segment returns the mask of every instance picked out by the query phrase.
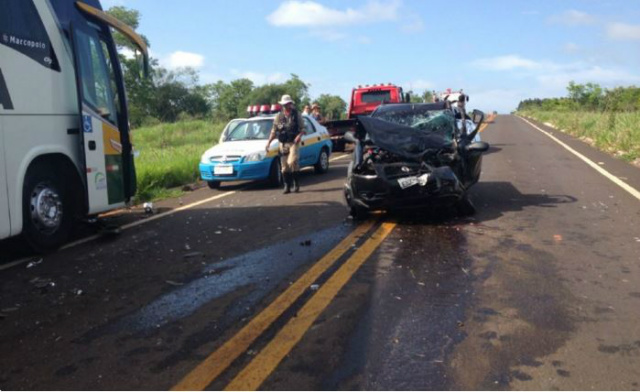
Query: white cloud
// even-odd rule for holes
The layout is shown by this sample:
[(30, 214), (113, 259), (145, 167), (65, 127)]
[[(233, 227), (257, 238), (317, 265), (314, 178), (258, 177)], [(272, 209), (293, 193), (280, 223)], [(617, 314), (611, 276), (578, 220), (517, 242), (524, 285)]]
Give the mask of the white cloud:
[(126, 47), (122, 47), (118, 48), (118, 53), (124, 56), (126, 59), (131, 60), (135, 58), (135, 52), (132, 50)]
[(580, 48), (577, 44), (570, 42), (568, 43), (566, 43), (563, 47), (563, 51), (566, 53), (572, 54), (577, 53), (580, 49)]
[(430, 82), (423, 79), (415, 79), (417, 80), (410, 81), (403, 84), (402, 86), (406, 86), (405, 88), (409, 90), (413, 90), (414, 92), (418, 90), (423, 90), (432, 89), (434, 85)]
[(423, 20), (417, 15), (413, 15), (408, 17), (406, 21), (401, 25), (401, 30), (406, 33), (416, 33), (424, 31), (425, 26)]
[(607, 26), (606, 30), (608, 37), (613, 39), (624, 40), (640, 40), (640, 25), (634, 25), (622, 23), (612, 23)]
[(567, 86), (570, 81), (574, 81), (577, 83), (583, 83), (592, 82), (608, 86), (626, 85), (636, 83), (640, 81), (640, 75), (634, 74), (624, 70), (616, 68), (606, 68), (595, 65), (588, 65), (580, 63), (571, 65), (560, 71), (541, 74), (536, 77), (539, 83), (550, 86)]
[(204, 56), (199, 54), (189, 52), (181, 51), (175, 51), (167, 57), (160, 60), (161, 64), (167, 67), (172, 69), (185, 67), (200, 68), (204, 65)]
[(354, 24), (373, 23), (383, 21), (392, 21), (397, 19), (398, 15), (398, 10), (401, 0), (394, 0), (387, 2), (369, 1), (366, 5), (358, 9), (348, 8), (344, 10), (333, 9), (313, 1), (306, 1), (290, 0), (282, 3), (274, 12), (267, 16), (267, 21), (274, 26), (283, 27), (308, 27), (331, 26), (349, 26)]
[(568, 10), (561, 14), (553, 15), (548, 18), (548, 21), (552, 23), (562, 24), (571, 26), (586, 25), (590, 25), (596, 23), (596, 18), (584, 12), (576, 10)]
[(347, 38), (347, 34), (342, 32), (331, 29), (315, 29), (310, 32), (311, 36), (319, 38), (324, 41), (331, 42), (338, 41)]
[(531, 60), (513, 54), (511, 55), (507, 55), (480, 59), (473, 61), (471, 64), (482, 69), (498, 71), (505, 70), (511, 70), (520, 68), (523, 69), (531, 69), (540, 68), (541, 64), (535, 61)]
[(253, 81), (255, 85), (261, 85), (275, 83), (281, 83), (287, 80), (287, 76), (280, 72), (268, 74), (258, 72), (248, 71), (240, 71), (232, 68), (231, 73), (235, 78), (245, 78)]

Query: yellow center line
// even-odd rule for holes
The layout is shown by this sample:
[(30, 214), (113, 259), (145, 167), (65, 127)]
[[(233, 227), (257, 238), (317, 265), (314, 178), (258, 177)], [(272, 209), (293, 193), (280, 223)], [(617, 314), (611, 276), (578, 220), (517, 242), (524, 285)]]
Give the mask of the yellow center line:
[(222, 345), (182, 379), (172, 390), (202, 390), (210, 384), (237, 358), (246, 351), (251, 344), (306, 291), (308, 287), (312, 284), (362, 237), (371, 229), (376, 221), (368, 221), (361, 224), (357, 228), (317, 262), (301, 277), (281, 294), (275, 300), (231, 338)]
[(257, 356), (226, 386), (225, 390), (256, 390), (300, 340), (313, 323), (332, 301), (338, 293), (396, 226), (396, 223), (383, 223), (380, 227), (338, 270), (303, 307), (277, 334)]

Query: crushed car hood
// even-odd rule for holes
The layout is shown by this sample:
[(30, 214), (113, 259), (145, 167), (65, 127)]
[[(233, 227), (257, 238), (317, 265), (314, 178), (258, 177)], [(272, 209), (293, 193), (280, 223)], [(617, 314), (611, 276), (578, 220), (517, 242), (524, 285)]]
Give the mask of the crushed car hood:
[(415, 160), (421, 158), (430, 151), (452, 148), (454, 144), (455, 119), (450, 115), (443, 113), (426, 120), (409, 126), (402, 125), (370, 117), (359, 117), (358, 119), (368, 136), (375, 145), (389, 152), (405, 158)]

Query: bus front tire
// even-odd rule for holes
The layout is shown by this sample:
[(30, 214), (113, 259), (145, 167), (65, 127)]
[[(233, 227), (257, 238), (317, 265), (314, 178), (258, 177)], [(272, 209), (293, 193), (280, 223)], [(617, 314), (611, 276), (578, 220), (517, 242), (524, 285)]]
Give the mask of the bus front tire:
[(23, 187), (23, 237), (30, 246), (38, 252), (48, 252), (56, 249), (66, 242), (69, 238), (72, 230), (75, 214), (72, 197), (74, 191), (72, 182), (64, 180), (71, 177), (56, 172), (48, 165), (42, 163), (31, 167), (27, 173)]

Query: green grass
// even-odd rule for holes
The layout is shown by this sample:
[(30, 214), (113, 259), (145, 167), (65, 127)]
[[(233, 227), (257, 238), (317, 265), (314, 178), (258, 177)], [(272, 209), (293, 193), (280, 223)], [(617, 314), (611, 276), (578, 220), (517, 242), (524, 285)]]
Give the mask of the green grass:
[(560, 112), (548, 111), (528, 110), (517, 113), (535, 119), (541, 122), (549, 122), (556, 128), (587, 141), (599, 149), (628, 161), (633, 161), (640, 158), (640, 112), (618, 113), (604, 112)]
[(218, 142), (221, 133), (224, 127), (225, 123), (214, 123), (202, 120), (193, 120), (167, 124), (160, 124), (155, 126), (138, 128), (133, 131), (133, 141), (135, 149), (141, 153), (135, 160), (137, 174), (138, 190), (135, 201), (139, 202), (175, 196), (181, 192), (175, 188), (197, 181), (199, 177), (199, 171), (198, 166), (202, 153)]

